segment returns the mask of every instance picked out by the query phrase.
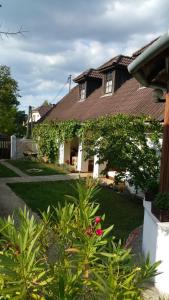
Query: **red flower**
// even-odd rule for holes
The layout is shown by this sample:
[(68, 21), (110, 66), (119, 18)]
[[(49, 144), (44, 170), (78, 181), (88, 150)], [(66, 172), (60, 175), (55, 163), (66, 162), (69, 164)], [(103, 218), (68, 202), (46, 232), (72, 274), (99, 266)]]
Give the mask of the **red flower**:
[(96, 231), (96, 235), (102, 236), (101, 235), (103, 234), (103, 230), (101, 229), (97, 229)]
[(97, 216), (96, 216), (95, 220), (95, 224), (97, 224), (101, 222), (102, 221), (101, 217)]

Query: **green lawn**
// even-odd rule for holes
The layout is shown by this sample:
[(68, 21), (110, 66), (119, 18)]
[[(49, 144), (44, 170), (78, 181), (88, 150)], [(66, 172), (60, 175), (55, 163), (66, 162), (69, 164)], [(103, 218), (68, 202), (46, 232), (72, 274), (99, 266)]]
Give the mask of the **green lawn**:
[(1, 164), (0, 165), (0, 177), (17, 177), (18, 175), (11, 170), (5, 166)]
[[(126, 239), (131, 231), (135, 228), (143, 223), (143, 212), (142, 201), (138, 199), (134, 199), (130, 196), (113, 192), (111, 189), (105, 188), (101, 188), (101, 190), (97, 196), (97, 200), (100, 204), (100, 214), (106, 213), (105, 226), (110, 226), (108, 225), (114, 224), (114, 234), (117, 238)], [(13, 191), (24, 199), (27, 204), (35, 211), (41, 210), (42, 211), (46, 209), (50, 205), (56, 206), (58, 202), (64, 203), (64, 195), (69, 194), (73, 195), (74, 192), (71, 185), (73, 181), (58, 181), (56, 182), (27, 183), (21, 183), (9, 184)]]
[(19, 160), (9, 160), (8, 162), (14, 166), (15, 166), (25, 173), (32, 176), (51, 175), (60, 174), (64, 174), (67, 172), (60, 167), (54, 164), (50, 164), (40, 163), (40, 162), (27, 159), (21, 159)]

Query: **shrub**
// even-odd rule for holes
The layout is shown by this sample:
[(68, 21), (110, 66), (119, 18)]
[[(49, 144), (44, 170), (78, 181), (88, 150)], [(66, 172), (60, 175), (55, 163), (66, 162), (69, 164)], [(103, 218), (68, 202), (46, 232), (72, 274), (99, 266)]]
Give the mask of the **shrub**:
[(146, 187), (146, 191), (153, 192), (155, 195), (158, 191), (159, 184), (156, 179), (150, 178), (152, 179), (147, 180)]
[(76, 192), (76, 196), (67, 196), (73, 203), (65, 203), (64, 207), (58, 206), (51, 215), (49, 208), (47, 212), (42, 214), (42, 218), (38, 221), (25, 210), (19, 212), (19, 222), (12, 217), (5, 220), (0, 219), (0, 231), (2, 235), (0, 254), (0, 300), (12, 299), (25, 300), (29, 299), (74, 300), (87, 299), (91, 300), (100, 299), (108, 299), (119, 300), (126, 299), (137, 300), (141, 299), (141, 292), (144, 287), (144, 282), (156, 275), (156, 268), (158, 264), (150, 265), (149, 259), (142, 265), (133, 265), (132, 256), (129, 250), (124, 248), (121, 243), (115, 244), (114, 239), (108, 235), (113, 226), (106, 229), (102, 229), (102, 220), (104, 220), (104, 216), (99, 216), (97, 212), (99, 208), (92, 200), (96, 196), (99, 189), (96, 182), (88, 178), (86, 182), (81, 180), (74, 186)]
[(163, 209), (169, 210), (169, 193), (158, 193), (155, 198), (155, 202), (154, 203), (158, 208)]

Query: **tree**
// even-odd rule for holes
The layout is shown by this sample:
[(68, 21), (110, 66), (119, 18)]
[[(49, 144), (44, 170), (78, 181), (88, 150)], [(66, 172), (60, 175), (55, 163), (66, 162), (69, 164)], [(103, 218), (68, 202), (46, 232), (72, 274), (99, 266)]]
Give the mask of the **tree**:
[(21, 137), (25, 136), (26, 134), (26, 130), (27, 114), (26, 115), (25, 111), (17, 111), (16, 114), (16, 125), (15, 130), (16, 136)]
[(43, 101), (42, 106), (48, 106), (52, 104), (47, 100), (44, 100), (44, 103)]
[[(17, 35), (19, 35), (17, 34), (22, 35), (26, 32), (28, 31), (23, 30), (22, 26), (16, 31), (1, 31), (0, 29), (0, 37), (4, 36), (9, 37), (10, 36)], [(2, 6), (2, 4), (0, 4), (0, 9)]]
[(18, 97), (20, 97), (19, 93), (18, 84), (15, 80), (11, 77), (10, 68), (4, 65), (0, 66), (0, 133), (9, 134), (9, 135), (14, 133), (16, 129), (16, 124), (17, 108), (19, 104)]

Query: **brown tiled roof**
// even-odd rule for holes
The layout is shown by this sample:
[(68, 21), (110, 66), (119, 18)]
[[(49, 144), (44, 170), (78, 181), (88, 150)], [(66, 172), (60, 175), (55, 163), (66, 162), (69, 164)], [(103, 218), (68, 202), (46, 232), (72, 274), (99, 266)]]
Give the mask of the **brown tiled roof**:
[(45, 119), (54, 121), (59, 120), (63, 120), (74, 119), (82, 121), (89, 119), (95, 118), (101, 116), (110, 115), (114, 115), (120, 113), (132, 115), (149, 115), (154, 118), (161, 121), (163, 117), (164, 107), (164, 103), (155, 103), (153, 99), (152, 93), (152, 89), (148, 88), (139, 88), (139, 83), (134, 79), (130, 79), (125, 82), (113, 95), (109, 96), (102, 96), (102, 87), (98, 88), (92, 93), (91, 93), (87, 99), (83, 101), (79, 101), (78, 86), (74, 87), (69, 94), (68, 94), (50, 111)]
[(88, 77), (100, 79), (102, 79), (102, 74), (98, 71), (94, 69), (90, 68), (92, 69), (89, 69), (85, 71), (76, 77), (73, 81), (77, 83), (87, 78)]
[(155, 39), (154, 40), (147, 44), (143, 47), (138, 50), (132, 54), (132, 56), (134, 59), (139, 55), (151, 45), (156, 41), (159, 37)]
[(132, 62), (133, 59), (131, 57), (122, 55), (119, 55), (111, 59), (99, 67), (97, 70), (102, 71), (103, 71), (110, 68), (111, 67), (116, 66), (114, 65), (127, 66)]
[(43, 117), (53, 108), (53, 104), (48, 104), (50, 105), (42, 105), (39, 107), (32, 110), (32, 112), (39, 112), (40, 116)]

